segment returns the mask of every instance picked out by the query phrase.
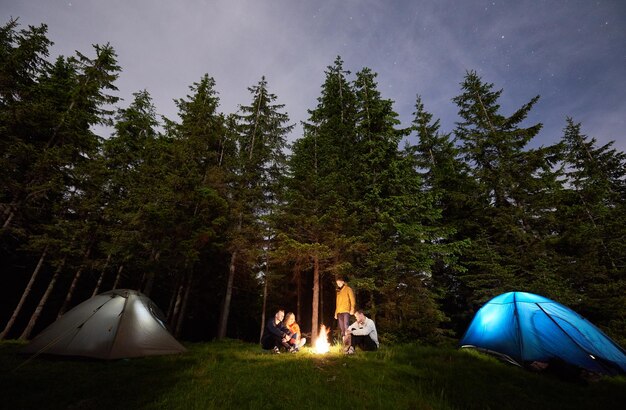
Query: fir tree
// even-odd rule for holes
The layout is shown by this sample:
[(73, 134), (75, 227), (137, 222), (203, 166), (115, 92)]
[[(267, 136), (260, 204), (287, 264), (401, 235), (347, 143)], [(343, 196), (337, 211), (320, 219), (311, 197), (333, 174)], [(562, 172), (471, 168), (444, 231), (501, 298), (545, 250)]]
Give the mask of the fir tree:
[(626, 312), (626, 250), (623, 239), (626, 234), (626, 154), (613, 148), (613, 142), (600, 146), (595, 138), (590, 138), (581, 133), (581, 125), (568, 118), (562, 141), (565, 153), (566, 185), (559, 210), (559, 235), (557, 247), (563, 259), (559, 270), (563, 279), (573, 290), (576, 296), (572, 304), (585, 316), (606, 329), (619, 340), (626, 338), (624, 319)]
[(553, 232), (553, 200), (559, 186), (556, 173), (551, 170), (558, 157), (558, 147), (542, 147), (528, 150), (527, 145), (540, 132), (541, 124), (536, 124), (529, 127), (519, 127), (540, 97), (535, 97), (508, 117), (501, 114), (498, 102), (502, 91), (493, 91), (493, 84), (486, 83), (474, 72), (468, 72), (462, 85), (463, 93), (454, 99), (459, 108), (460, 121), (455, 131), (456, 137), (460, 144), (462, 158), (470, 168), (470, 174), (476, 182), (475, 193), (468, 206), (473, 210), (467, 216), (473, 223), (460, 233), (472, 239), (472, 245), (467, 254), (466, 264), (468, 268), (463, 280), (475, 291), (474, 300), (482, 302), (495, 295), (510, 290), (530, 290), (551, 296), (559, 294), (564, 289), (553, 273), (554, 258), (547, 254), (546, 242)]
[(434, 334), (444, 319), (434, 299), (431, 269), (435, 258), (454, 251), (452, 246), (443, 244), (442, 240), (447, 235), (437, 224), (441, 212), (435, 207), (432, 194), (424, 190), (423, 181), (416, 169), (413, 157), (398, 147), (402, 139), (410, 131), (398, 128), (399, 122), (393, 108), (393, 102), (382, 98), (375, 80), (376, 74), (366, 68), (357, 73), (354, 86), (357, 103), (357, 142), (351, 162), (351, 169), (357, 170), (351, 182), (357, 195), (351, 199), (350, 205), (356, 212), (358, 232), (351, 233), (359, 238), (355, 243), (354, 261), (357, 287), (361, 288), (358, 294), (367, 299), (361, 301), (384, 328), (405, 338), (430, 336)]
[(289, 119), (286, 113), (282, 112), (284, 105), (275, 103), (277, 96), (269, 92), (266, 79), (262, 77), (258, 84), (248, 89), (252, 96), (251, 106), (240, 106), (240, 114), (236, 116), (235, 133), (237, 150), (232, 163), (233, 168), (230, 200), (233, 225), (230, 233), (229, 246), (231, 257), (225, 295), (219, 322), (218, 339), (226, 336), (233, 290), (237, 269), (242, 269), (252, 277), (256, 276), (261, 269), (268, 246), (268, 230), (262, 218), (267, 215), (275, 204), (279, 189), (279, 179), (284, 172), (286, 164), (285, 152), (287, 135), (293, 127), (288, 125)]
[[(416, 145), (406, 147), (408, 153), (415, 158), (415, 165), (421, 174), (424, 181), (424, 187), (435, 199), (436, 208), (441, 210), (441, 218), (433, 223), (446, 233), (439, 242), (448, 244), (457, 243), (459, 252), (469, 244), (467, 232), (472, 231), (473, 222), (471, 216), (471, 199), (475, 191), (475, 182), (469, 175), (469, 168), (460, 158), (460, 151), (449, 134), (440, 132), (440, 120), (433, 121), (433, 115), (426, 110), (419, 94), (416, 99), (412, 129), (417, 135), (418, 141)], [(451, 320), (456, 331), (462, 331), (463, 324), (460, 328), (456, 325), (465, 321), (466, 305), (468, 291), (460, 277), (465, 268), (457, 262), (458, 253), (439, 256), (432, 265), (433, 287), (444, 312)]]
[(342, 252), (353, 240), (346, 236), (343, 227), (354, 223), (347, 213), (346, 203), (353, 193), (351, 159), (356, 139), (355, 130), (355, 95), (347, 79), (341, 58), (337, 57), (333, 65), (327, 68), (325, 79), (316, 108), (309, 111), (309, 122), (304, 124), (304, 136), (295, 142), (290, 160), (290, 177), (286, 183), (285, 204), (279, 216), (283, 250), (291, 250), (293, 261), (308, 260), (313, 272), (313, 290), (311, 324), (313, 339), (317, 336), (320, 323), (320, 288), (324, 273), (336, 272), (341, 269), (349, 269), (349, 262)]

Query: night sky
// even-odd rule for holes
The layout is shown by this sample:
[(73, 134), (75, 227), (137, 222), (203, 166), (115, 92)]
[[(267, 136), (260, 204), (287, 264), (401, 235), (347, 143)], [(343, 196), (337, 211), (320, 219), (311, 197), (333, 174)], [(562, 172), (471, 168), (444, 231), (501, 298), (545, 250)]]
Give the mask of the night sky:
[[(216, 80), (223, 113), (236, 112), (238, 104), (249, 104), (251, 97), (247, 89), (265, 75), (271, 90), (286, 107), (293, 124), (307, 119), (307, 110), (315, 107), (327, 66), (340, 54), (352, 73), (366, 66), (378, 73), (379, 87), (384, 98), (393, 99), (403, 125), (410, 125), (416, 94), (422, 95), (426, 110), (442, 120), (442, 131), (452, 131), (458, 118), (452, 98), (460, 93), (460, 85), (467, 70), (476, 70), (484, 80), (504, 90), (501, 101), (503, 114), (510, 114), (536, 95), (542, 96), (526, 124), (542, 122), (545, 127), (532, 145), (550, 144), (560, 139), (567, 115), (582, 123), (584, 133), (604, 143), (614, 139), (619, 150), (626, 151), (626, 1), (562, 0), (459, 1), (449, 0), (416, 1), (332, 0), (178, 0), (3, 0), (0, 9), (3, 25), (12, 17), (19, 17), (21, 25), (48, 23), (50, 39), (55, 42), (50, 56), (73, 54), (75, 49), (92, 56), (91, 44), (112, 43), (123, 71), (117, 83), (123, 107), (131, 101), (132, 93), (146, 88), (153, 97), (158, 113), (175, 120), (177, 111), (173, 100), (188, 95), (188, 87), (206, 72)], [(298, 138), (302, 130), (297, 126), (290, 139)], [(106, 137), (109, 130), (99, 130)]]

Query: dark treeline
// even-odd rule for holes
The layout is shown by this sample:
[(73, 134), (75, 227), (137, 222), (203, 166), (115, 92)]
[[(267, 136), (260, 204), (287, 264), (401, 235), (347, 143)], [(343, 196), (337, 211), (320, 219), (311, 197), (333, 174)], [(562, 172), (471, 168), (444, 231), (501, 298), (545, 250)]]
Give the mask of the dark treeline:
[[(479, 306), (493, 296), (511, 290), (535, 292), (570, 306), (622, 343), (626, 340), (626, 155), (581, 133), (580, 124), (566, 118), (563, 134), (554, 145), (530, 148), (542, 125), (525, 121), (539, 97), (535, 97), (508, 116), (500, 111), (500, 91), (471, 71), (466, 74), (457, 97), (458, 117), (455, 130), (445, 133), (417, 95), (413, 124), (402, 128), (392, 102), (379, 92), (375, 73), (366, 67), (352, 75), (339, 57), (327, 68), (317, 105), (309, 110), (302, 134), (290, 148), (286, 142), (293, 125), (264, 78), (249, 88), (250, 96), (235, 114), (221, 113), (215, 81), (207, 74), (190, 86), (189, 95), (176, 100), (179, 117), (176, 121), (158, 116), (148, 91), (140, 91), (123, 107), (115, 96), (115, 82), (120, 70), (113, 47), (97, 45), (88, 53), (49, 60), (47, 26), (22, 28), (13, 19), (0, 29), (0, 263), (2, 267), (0, 314), (1, 338), (28, 338), (88, 297), (113, 288), (134, 288), (148, 295), (162, 308), (174, 334), (189, 341), (228, 337), (258, 341), (262, 321), (279, 306), (295, 312), (305, 331), (316, 334), (319, 324), (331, 324), (334, 311), (334, 274), (347, 275), (360, 304), (373, 317), (387, 340), (434, 339), (459, 336)], [(110, 125), (113, 134), (104, 139), (93, 132), (95, 125)]]

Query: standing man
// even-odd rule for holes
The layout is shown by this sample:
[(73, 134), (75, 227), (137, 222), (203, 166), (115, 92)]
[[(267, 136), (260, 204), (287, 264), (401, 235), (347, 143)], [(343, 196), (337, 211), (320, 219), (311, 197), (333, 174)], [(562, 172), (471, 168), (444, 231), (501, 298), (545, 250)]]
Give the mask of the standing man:
[(362, 309), (358, 309), (355, 314), (356, 320), (347, 330), (347, 335), (344, 342), (346, 347), (344, 352), (347, 354), (353, 354), (357, 346), (366, 351), (370, 351), (377, 350), (379, 346), (376, 327), (374, 321), (371, 319), (366, 317)]
[(354, 315), (356, 306), (354, 293), (345, 280), (345, 276), (339, 275), (336, 278), (337, 289), (336, 300), (336, 306), (334, 318), (338, 320), (339, 328), (340, 329), (343, 341), (345, 344), (346, 333), (349, 323), (349, 319), (351, 315)]
[(293, 334), (287, 329), (283, 323), (283, 321), (285, 314), (284, 310), (281, 309), (276, 312), (275, 316), (267, 321), (261, 343), (264, 350), (273, 350), (274, 353), (280, 353), (280, 347), (282, 346), (289, 351), (292, 351), (292, 347), (290, 346), (289, 341)]

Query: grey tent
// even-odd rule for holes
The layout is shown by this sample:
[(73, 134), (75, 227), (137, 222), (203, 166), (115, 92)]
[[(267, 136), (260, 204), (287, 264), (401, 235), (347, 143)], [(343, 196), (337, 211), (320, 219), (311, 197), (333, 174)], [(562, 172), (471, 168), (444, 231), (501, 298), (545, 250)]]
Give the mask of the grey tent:
[(137, 291), (121, 289), (117, 289), (97, 295), (75, 307), (52, 324), (30, 342), (21, 352), (35, 354), (39, 353), (71, 356), (78, 356), (105, 359), (114, 359), (180, 353), (186, 349), (169, 333), (164, 323), (162, 315), (154, 303), (146, 296)]

